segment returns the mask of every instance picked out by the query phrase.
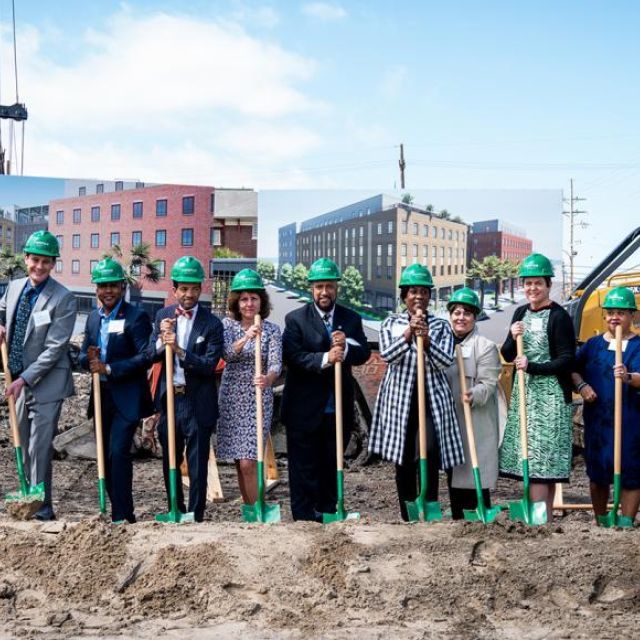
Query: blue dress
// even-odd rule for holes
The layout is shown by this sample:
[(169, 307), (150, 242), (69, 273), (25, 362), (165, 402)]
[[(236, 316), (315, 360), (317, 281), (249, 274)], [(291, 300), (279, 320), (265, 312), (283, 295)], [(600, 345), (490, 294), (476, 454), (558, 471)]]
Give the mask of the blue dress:
[[(596, 402), (584, 404), (583, 414), (585, 429), (585, 457), (587, 474), (592, 482), (601, 485), (610, 485), (613, 479), (614, 435), (614, 378), (612, 368), (615, 362), (615, 351), (609, 350), (609, 342), (602, 336), (595, 336), (587, 341), (578, 351), (576, 358), (578, 370), (597, 395)], [(631, 490), (640, 488), (640, 391), (623, 383), (622, 439), (621, 483), (623, 488)], [(626, 349), (623, 353), (623, 362), (629, 372), (640, 372), (640, 336), (635, 336), (628, 340)]]

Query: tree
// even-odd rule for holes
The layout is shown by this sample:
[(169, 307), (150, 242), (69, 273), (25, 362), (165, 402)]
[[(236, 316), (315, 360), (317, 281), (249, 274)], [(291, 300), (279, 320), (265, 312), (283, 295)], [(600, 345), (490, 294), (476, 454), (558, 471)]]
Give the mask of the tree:
[(244, 257), (242, 253), (232, 250), (227, 247), (221, 247), (215, 249), (213, 253), (213, 257), (217, 259), (243, 258)]
[(461, 223), (463, 223), (464, 222), (460, 216), (457, 215), (452, 218), (451, 219), (452, 222)]
[(467, 271), (467, 278), (472, 279), (480, 279), (480, 306), (484, 307), (485, 288), (486, 278), (486, 272), (483, 263), (482, 263), (475, 259), (472, 259), (470, 266)]
[(358, 269), (353, 266), (348, 266), (343, 273), (339, 291), (340, 297), (349, 303), (357, 306), (361, 306), (364, 293), (364, 282), (361, 274)]
[(9, 247), (5, 246), (0, 250), (0, 280), (12, 280), (16, 278), (24, 276), (25, 270), (24, 255), (20, 253), (15, 255)]
[(439, 216), (441, 219), (448, 220), (451, 218), (451, 214), (445, 209), (444, 209), (440, 211)]
[(265, 281), (273, 281), (275, 278), (275, 267), (273, 263), (269, 261), (262, 260), (258, 260), (257, 265), (257, 271), (260, 275)]
[(508, 259), (504, 261), (504, 277), (509, 279), (510, 290), (511, 296), (511, 302), (515, 302), (514, 288), (515, 282), (518, 276), (520, 266), (520, 262), (513, 260)]
[(290, 288), (293, 286), (293, 278), (292, 280), (293, 268), (290, 263), (284, 263), (280, 268), (280, 273), (279, 278), (282, 283), (285, 287)]
[(434, 206), (431, 204), (427, 204), (425, 207), (425, 211), (428, 213), (433, 214), (434, 212)]
[(298, 290), (303, 291), (307, 289), (308, 281), (308, 271), (304, 264), (299, 263), (293, 268), (292, 277), (292, 282), (293, 288)]
[(405, 204), (409, 204), (410, 205), (414, 203), (414, 197), (413, 195), (409, 193), (405, 193), (402, 197), (401, 202)]
[(142, 290), (144, 281), (154, 283), (158, 282), (161, 276), (160, 271), (160, 260), (150, 257), (150, 246), (147, 242), (132, 246), (126, 259), (120, 246), (115, 244), (109, 251), (103, 254), (103, 258), (112, 258), (116, 259), (122, 263), (125, 273), (125, 278), (128, 285), (136, 289)]
[(485, 283), (492, 282), (495, 288), (494, 297), (494, 306), (498, 308), (498, 298), (501, 280), (504, 278), (504, 266), (502, 261), (495, 255), (491, 255), (485, 257), (481, 263), (475, 259), (472, 260), (470, 269), (468, 271), (467, 276), (471, 278), (479, 278), (481, 282), (481, 305), (484, 306), (484, 287)]

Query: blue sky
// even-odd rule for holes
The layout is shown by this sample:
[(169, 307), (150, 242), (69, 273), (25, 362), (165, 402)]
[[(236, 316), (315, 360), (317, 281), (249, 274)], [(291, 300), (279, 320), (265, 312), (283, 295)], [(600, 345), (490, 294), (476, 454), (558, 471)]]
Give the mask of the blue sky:
[[(20, 92), (28, 107), (25, 174), (139, 179), (274, 189), (314, 188), (391, 190), (397, 183), (397, 144), (405, 143), (408, 189), (566, 189), (572, 177), (591, 226), (579, 232), (578, 265), (593, 263), (611, 248), (620, 236), (638, 224), (637, 203), (640, 193), (639, 122), (640, 86), (638, 79), (640, 3), (567, 0), (563, 2), (349, 2), (121, 2), (17, 1)], [(12, 80), (6, 29), (0, 32), (3, 103), (8, 102)], [(10, 0), (0, 0), (0, 22), (7, 27)]]

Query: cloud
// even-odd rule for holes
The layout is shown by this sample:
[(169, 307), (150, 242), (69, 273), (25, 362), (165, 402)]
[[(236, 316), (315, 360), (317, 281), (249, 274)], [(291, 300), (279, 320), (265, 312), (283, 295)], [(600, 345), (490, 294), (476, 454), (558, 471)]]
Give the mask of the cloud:
[(339, 5), (320, 2), (311, 2), (303, 5), (301, 10), (304, 15), (326, 22), (338, 21), (346, 18), (347, 14), (344, 8)]

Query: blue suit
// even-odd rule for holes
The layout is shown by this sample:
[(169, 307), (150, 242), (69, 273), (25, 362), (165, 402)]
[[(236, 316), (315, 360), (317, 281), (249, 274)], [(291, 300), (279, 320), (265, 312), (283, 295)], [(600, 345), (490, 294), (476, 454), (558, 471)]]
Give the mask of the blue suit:
[[(207, 475), (210, 440), (218, 418), (218, 406), (215, 370), (223, 351), (223, 328), (220, 320), (203, 306), (198, 306), (181, 365), (185, 376), (185, 393), (175, 396), (176, 448), (176, 467), (180, 467), (186, 449), (190, 480), (189, 509), (197, 521), (202, 521), (206, 504)], [(169, 478), (168, 441), (166, 407), (166, 395), (167, 387), (164, 348), (158, 350), (156, 346), (162, 320), (175, 318), (176, 305), (171, 305), (157, 312), (148, 350), (154, 361), (163, 361), (162, 373), (155, 395), (156, 409), (160, 411), (159, 435), (163, 450), (163, 468), (167, 495), (169, 499)], [(186, 512), (182, 484), (178, 483), (178, 505), (181, 511)]]
[[(152, 328), (148, 313), (123, 301), (114, 320), (124, 320), (123, 330), (119, 333), (109, 333), (105, 361), (111, 367), (111, 372), (101, 384), (102, 417), (106, 464), (106, 481), (112, 506), (112, 519), (135, 522), (132, 494), (132, 461), (131, 450), (133, 437), (139, 420), (153, 413), (153, 405), (147, 379), (147, 370), (150, 364), (147, 348)], [(99, 345), (101, 318), (97, 309), (88, 316), (85, 332), (85, 336), (80, 356), (80, 366), (89, 369), (88, 348)], [(93, 387), (88, 409), (88, 417), (93, 417)]]

